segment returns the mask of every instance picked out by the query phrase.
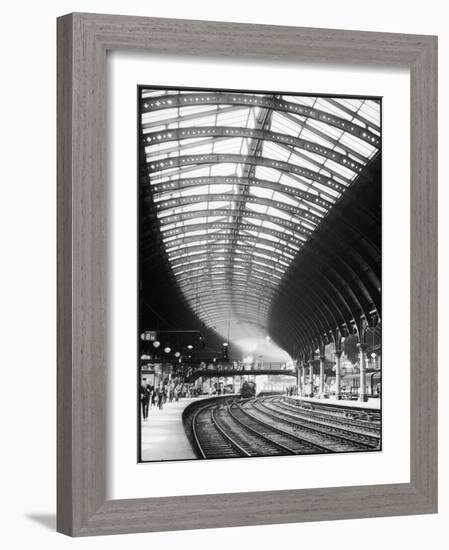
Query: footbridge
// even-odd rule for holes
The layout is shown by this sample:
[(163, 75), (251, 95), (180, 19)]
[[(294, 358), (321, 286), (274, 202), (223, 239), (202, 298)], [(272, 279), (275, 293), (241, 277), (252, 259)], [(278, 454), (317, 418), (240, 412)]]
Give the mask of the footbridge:
[(186, 382), (193, 382), (200, 377), (207, 378), (218, 377), (243, 376), (247, 375), (249, 376), (274, 375), (291, 376), (296, 377), (296, 367), (282, 363), (233, 363), (229, 363), (211, 364), (207, 365), (203, 364), (195, 367), (190, 367), (186, 377)]

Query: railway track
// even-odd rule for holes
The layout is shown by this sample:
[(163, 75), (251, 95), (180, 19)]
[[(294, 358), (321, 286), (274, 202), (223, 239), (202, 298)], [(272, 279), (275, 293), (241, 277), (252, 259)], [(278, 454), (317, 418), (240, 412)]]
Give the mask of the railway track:
[(223, 430), (216, 420), (215, 405), (208, 405), (197, 410), (194, 415), (192, 421), (192, 429), (195, 443), (201, 458), (226, 458), (250, 456), (251, 455), (242, 447), (227, 433)]
[(279, 426), (259, 418), (251, 414), (239, 404), (234, 402), (228, 405), (228, 410), (234, 419), (236, 419), (243, 428), (270, 440), (290, 451), (288, 454), (313, 454), (330, 452), (330, 449), (322, 445), (317, 441), (313, 441), (309, 438), (305, 438), (286, 430)]
[(322, 418), (319, 416), (312, 415), (308, 416), (307, 411), (297, 413), (298, 411), (288, 409), (283, 407), (278, 404), (265, 404), (263, 405), (268, 406), (274, 410), (286, 415), (288, 417), (299, 419), (309, 422), (313, 425), (315, 424), (319, 426), (340, 428), (352, 434), (360, 435), (361, 437), (365, 436), (369, 438), (373, 438), (373, 441), (380, 439), (381, 436), (380, 425), (378, 425), (374, 428), (364, 426), (343, 420), (326, 417)]
[(262, 401), (255, 400), (251, 409), (251, 413), (263, 419), (270, 420), (277, 425), (281, 425), (288, 426), (290, 430), (294, 433), (304, 434), (313, 440), (321, 441), (324, 446), (335, 452), (340, 452), (360, 450), (375, 450), (379, 448), (380, 438), (377, 436), (347, 429), (328, 423), (319, 422), (315, 420), (304, 418), (304, 415), (298, 416), (284, 412)]
[(333, 417), (330, 415), (324, 415), (319, 412), (317, 413), (313, 410), (293, 406), (286, 405), (283, 401), (274, 399), (265, 399), (259, 402), (261, 406), (266, 407), (274, 412), (278, 412), (283, 417), (307, 421), (312, 425), (321, 426), (331, 428), (339, 428), (351, 434), (370, 437), (376, 439), (380, 438), (380, 423), (374, 424), (365, 424), (342, 417)]
[(301, 411), (305, 412), (311, 417), (334, 422), (341, 422), (347, 425), (353, 426), (357, 428), (365, 429), (380, 434), (380, 413), (377, 411), (371, 411), (367, 413), (363, 411), (351, 410), (339, 407), (334, 407), (331, 405), (322, 405), (315, 403), (296, 401), (294, 404), (283, 398), (276, 397), (273, 401), (275, 401), (279, 407), (297, 413)]
[(270, 397), (241, 400), (232, 399), (206, 405), (196, 410), (191, 421), (193, 437), (199, 458), (220, 458), (306, 454), (368, 450), (379, 449), (380, 436), (374, 431), (370, 432), (366, 424), (362, 429), (359, 425), (343, 427), (344, 421), (318, 413), (306, 419), (307, 411), (289, 404), (278, 402), (279, 398)]
[(233, 413), (229, 404), (224, 407), (221, 407), (218, 412), (218, 416), (220, 420), (221, 426), (225, 429), (230, 430), (243, 446), (247, 449), (251, 456), (271, 456), (287, 454), (295, 454), (293, 450), (288, 446), (284, 445), (279, 441), (271, 437), (267, 431), (264, 433), (242, 423)]

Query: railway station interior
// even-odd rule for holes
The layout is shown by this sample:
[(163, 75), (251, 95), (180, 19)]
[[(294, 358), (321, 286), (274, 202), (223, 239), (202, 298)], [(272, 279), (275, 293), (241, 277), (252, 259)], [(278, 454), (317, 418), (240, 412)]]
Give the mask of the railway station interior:
[(139, 88), (139, 137), (140, 141), (139, 348), (141, 461), (375, 450), (381, 449), (382, 344), (381, 330), (381, 99), (224, 91)]

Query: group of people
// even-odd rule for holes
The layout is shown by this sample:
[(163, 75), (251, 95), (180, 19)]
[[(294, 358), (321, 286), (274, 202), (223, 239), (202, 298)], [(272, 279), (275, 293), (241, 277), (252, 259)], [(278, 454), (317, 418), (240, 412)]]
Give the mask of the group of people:
[(166, 385), (161, 385), (155, 388), (153, 385), (142, 383), (140, 390), (140, 399), (142, 410), (142, 417), (145, 422), (148, 418), (148, 414), (151, 407), (157, 407), (160, 411), (168, 400), (172, 401), (174, 399), (178, 400), (178, 392), (177, 388), (171, 388)]
[(155, 407), (160, 410), (162, 410), (164, 405), (168, 402), (178, 401), (180, 398), (185, 397), (197, 396), (200, 392), (195, 388), (192, 389), (187, 385), (178, 380), (162, 382), (157, 386), (153, 386), (144, 379), (143, 378), (140, 388), (140, 399), (142, 414), (142, 419), (144, 422), (148, 420), (148, 415), (151, 407)]

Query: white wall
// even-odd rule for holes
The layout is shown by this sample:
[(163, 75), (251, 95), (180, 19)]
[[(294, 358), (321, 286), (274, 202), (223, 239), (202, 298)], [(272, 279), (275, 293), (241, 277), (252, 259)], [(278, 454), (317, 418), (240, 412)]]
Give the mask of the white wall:
[[(2, 73), (0, 123), (2, 144), (0, 216), (1, 262), (0, 279), (0, 362), (2, 374), (0, 390), (1, 448), (1, 476), (0, 493), (2, 528), (0, 536), (6, 547), (65, 548), (71, 545), (96, 548), (140, 548), (143, 544), (156, 548), (210, 548), (242, 547), (250, 543), (262, 549), (280, 546), (326, 548), (376, 548), (401, 543), (409, 548), (422, 548), (445, 538), (448, 518), (448, 452), (447, 433), (448, 409), (441, 389), (440, 404), (441, 443), (440, 448), (440, 514), (436, 516), (407, 517), (202, 531), (70, 540), (54, 532), (55, 496), (55, 124), (55, 17), (68, 12), (80, 11), (307, 26), (414, 33), (439, 34), (441, 114), (440, 156), (445, 161), (449, 144), (445, 127), (448, 121), (447, 98), (449, 94), (448, 65), (449, 35), (444, 3), (437, 0), (400, 2), (380, 0), (371, 3), (355, 0), (300, 2), (283, 0), (248, 2), (229, 0), (218, 2), (207, 0), (170, 0), (165, 2), (61, 0), (57, 2), (7, 2), (3, 5), (1, 39)], [(441, 246), (441, 332), (445, 335), (448, 329), (444, 308), (447, 301), (447, 254)], [(446, 174), (441, 170), (440, 205), (446, 205), (449, 197)], [(448, 228), (448, 217), (442, 209), (440, 229), (443, 247)], [(440, 372), (440, 388), (448, 387), (448, 368)]]

